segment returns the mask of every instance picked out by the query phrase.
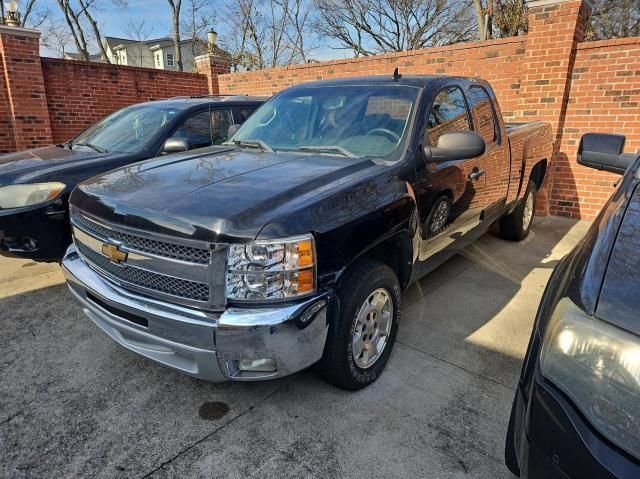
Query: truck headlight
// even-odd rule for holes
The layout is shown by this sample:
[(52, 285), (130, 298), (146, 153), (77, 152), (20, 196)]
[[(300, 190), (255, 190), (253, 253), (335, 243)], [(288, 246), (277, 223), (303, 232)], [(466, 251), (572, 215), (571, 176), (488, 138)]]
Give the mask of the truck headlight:
[(65, 190), (65, 184), (56, 182), (51, 183), (45, 183), (23, 184), (11, 185), (0, 187), (0, 209), (18, 208), (40, 204), (53, 200), (59, 196)]
[(541, 354), (541, 373), (569, 397), (596, 429), (618, 446), (636, 457), (640, 456), (640, 338), (601, 320), (589, 316), (568, 299), (564, 298), (559, 303), (549, 323)]
[(260, 301), (276, 299), (289, 299), (306, 295), (315, 291), (315, 247), (312, 235), (269, 241), (259, 241), (243, 244), (231, 244), (228, 251), (228, 265), (226, 287), (227, 298), (231, 300), (247, 300)]

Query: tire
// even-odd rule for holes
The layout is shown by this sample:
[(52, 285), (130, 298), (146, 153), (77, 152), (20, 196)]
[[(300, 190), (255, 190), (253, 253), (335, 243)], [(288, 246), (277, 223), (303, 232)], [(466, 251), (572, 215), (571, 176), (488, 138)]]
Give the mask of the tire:
[(532, 226), (535, 214), (535, 210), (537, 191), (535, 183), (530, 179), (524, 196), (512, 213), (504, 217), (500, 221), (500, 234), (503, 239), (514, 241), (519, 241), (523, 240), (528, 236)]
[[(323, 356), (317, 367), (318, 374), (329, 383), (337, 387), (348, 390), (357, 390), (365, 387), (374, 382), (382, 372), (388, 360), (394, 345), (400, 318), (401, 294), (399, 282), (394, 272), (387, 266), (377, 261), (368, 260), (359, 263), (346, 272), (338, 292), (339, 312), (332, 320)], [(376, 344), (379, 350), (376, 355), (369, 356), (372, 343)], [(373, 308), (383, 303), (386, 308), (386, 316), (384, 308)], [(387, 316), (387, 327), (381, 318)], [(386, 337), (382, 347), (380, 341)]]
[(425, 222), (425, 227), (426, 237), (429, 238), (436, 236), (448, 227), (452, 207), (450, 199), (446, 196), (441, 196), (435, 203)]
[(508, 469), (519, 478), (521, 473), (515, 449), (514, 438), (515, 416), (515, 409), (518, 391), (517, 391), (512, 405), (505, 443), (505, 451), (504, 453), (505, 463)]

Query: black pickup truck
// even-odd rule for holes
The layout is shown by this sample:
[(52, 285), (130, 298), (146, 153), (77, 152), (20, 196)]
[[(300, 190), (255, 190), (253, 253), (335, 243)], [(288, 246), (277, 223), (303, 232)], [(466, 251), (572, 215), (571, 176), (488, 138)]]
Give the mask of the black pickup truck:
[(519, 240), (528, 235), (534, 213), (536, 192), (542, 184), (552, 149), (551, 126), (541, 123), (505, 125), (490, 85), (479, 79), (436, 76), (403, 77), (397, 74), (386, 77), (368, 77), (304, 83), (279, 93), (255, 112), (227, 143), (200, 155), (182, 154), (147, 161), (107, 173), (77, 186), (70, 199), (74, 241), (62, 262), (70, 290), (90, 319), (120, 344), (147, 357), (197, 377), (213, 381), (267, 379), (290, 374), (316, 364), (322, 376), (339, 387), (356, 390), (373, 382), (383, 370), (393, 347), (399, 323), (402, 290), (498, 223), (504, 238)]

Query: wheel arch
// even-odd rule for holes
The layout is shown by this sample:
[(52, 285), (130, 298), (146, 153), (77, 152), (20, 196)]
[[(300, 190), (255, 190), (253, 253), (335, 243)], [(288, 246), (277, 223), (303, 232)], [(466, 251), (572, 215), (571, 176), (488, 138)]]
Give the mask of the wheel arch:
[(533, 180), (536, 185), (536, 189), (539, 191), (543, 184), (546, 176), (547, 168), (547, 164), (548, 162), (546, 158), (537, 162), (533, 167), (529, 175), (529, 179)]
[(341, 287), (345, 272), (355, 267), (363, 261), (372, 260), (380, 262), (386, 265), (394, 271), (403, 291), (409, 285), (413, 264), (413, 242), (408, 230), (403, 230), (393, 234), (372, 245), (352, 259), (340, 275), (337, 286)]

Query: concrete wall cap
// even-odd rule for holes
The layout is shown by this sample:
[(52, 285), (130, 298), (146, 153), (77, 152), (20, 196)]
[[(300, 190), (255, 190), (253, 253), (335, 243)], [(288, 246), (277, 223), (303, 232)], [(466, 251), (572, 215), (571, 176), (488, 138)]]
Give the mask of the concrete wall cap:
[(203, 61), (208, 59), (216, 61), (226, 62), (230, 63), (232, 61), (228, 58), (226, 58), (218, 55), (212, 54), (203, 54), (205, 55), (201, 55), (194, 57), (194, 61), (198, 62)]
[[(560, 4), (569, 2), (575, 0), (528, 0), (526, 5), (530, 8)], [(594, 6), (594, 0), (583, 0), (581, 1), (593, 10)]]
[(0, 35), (4, 35), (25, 36), (35, 38), (40, 38), (41, 32), (37, 30), (33, 29), (16, 27), (12, 27), (0, 25)]

